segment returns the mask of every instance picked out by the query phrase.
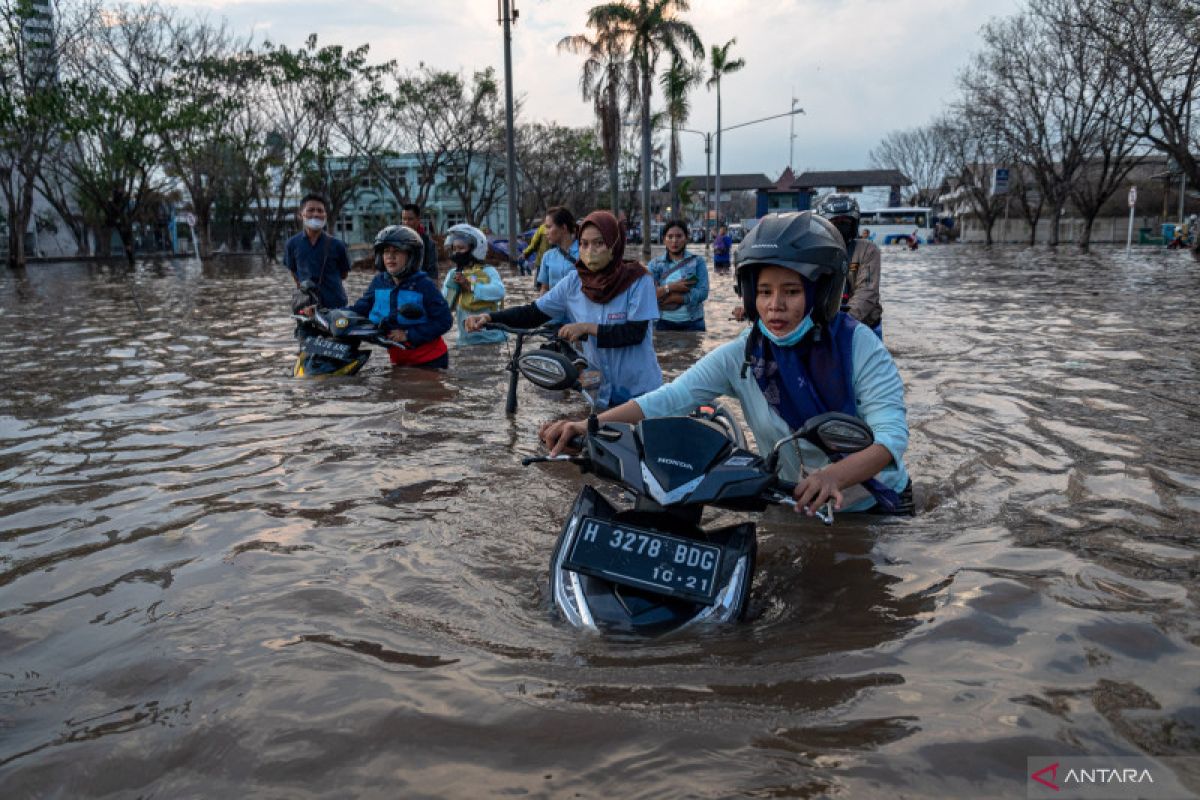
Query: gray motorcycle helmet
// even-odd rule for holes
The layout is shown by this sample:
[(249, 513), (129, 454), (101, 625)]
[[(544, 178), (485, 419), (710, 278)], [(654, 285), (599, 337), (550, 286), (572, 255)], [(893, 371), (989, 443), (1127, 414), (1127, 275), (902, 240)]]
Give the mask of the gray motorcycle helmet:
[(853, 197), (843, 194), (832, 194), (823, 199), (818, 206), (817, 211), (822, 217), (830, 221), (838, 230), (842, 234), (844, 241), (848, 243), (858, 237), (861, 216), (859, 206)]
[(759, 317), (756, 306), (757, 277), (762, 267), (770, 265), (793, 270), (815, 285), (813, 308), (810, 312), (815, 325), (821, 326), (829, 322), (840, 310), (843, 290), (848, 271), (848, 262), (846, 246), (839, 231), (827, 220), (810, 211), (766, 215), (751, 229), (737, 249), (737, 292), (742, 298), (747, 319), (755, 323)]
[(419, 234), (411, 228), (401, 225), (391, 225), (381, 230), (375, 238), (373, 247), (375, 267), (377, 271), (385, 271), (382, 255), (385, 246), (393, 246), (407, 253), (408, 257), (405, 270), (401, 273), (400, 278), (406, 278), (423, 268), (424, 244)]

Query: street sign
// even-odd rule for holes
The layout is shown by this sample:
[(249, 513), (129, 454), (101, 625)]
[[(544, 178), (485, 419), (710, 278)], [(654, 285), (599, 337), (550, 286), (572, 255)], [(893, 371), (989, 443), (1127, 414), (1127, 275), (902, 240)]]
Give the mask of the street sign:
[(1128, 204), (1130, 208), (1134, 208), (1136, 204), (1137, 200), (1137, 190), (1136, 185), (1130, 188), (1128, 196)]
[(194, 227), (196, 222), (196, 218), (194, 214), (190, 212), (186, 212), (183, 216), (183, 221), (190, 227)]
[(1009, 190), (1010, 169), (1006, 168), (995, 168), (993, 171), (991, 193), (993, 195), (1000, 195), (1007, 194)]

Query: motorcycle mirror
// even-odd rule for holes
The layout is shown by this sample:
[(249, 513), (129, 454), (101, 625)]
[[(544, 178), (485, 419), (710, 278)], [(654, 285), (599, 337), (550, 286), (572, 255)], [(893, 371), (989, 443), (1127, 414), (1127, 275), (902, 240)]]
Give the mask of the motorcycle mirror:
[(827, 454), (851, 454), (865, 449), (875, 442), (872, 429), (859, 418), (839, 412), (829, 412), (810, 419), (798, 434)]
[(766, 468), (768, 472), (772, 473), (776, 472), (781, 452), (784, 446), (802, 437), (802, 432), (794, 432), (777, 442), (768, 457), (766, 464)]
[(421, 319), (424, 315), (424, 311), (421, 306), (414, 304), (407, 304), (398, 308), (398, 314), (405, 319), (410, 320), (414, 320)]
[(539, 387), (551, 390), (557, 390), (574, 388), (579, 380), (578, 370), (568, 358), (560, 353), (549, 350), (537, 350), (522, 355), (518, 361), (518, 369), (523, 376)]
[(864, 450), (874, 443), (873, 431), (866, 423), (856, 417), (839, 412), (829, 412), (812, 418), (799, 430), (780, 440), (771, 451), (766, 464), (768, 471), (776, 472), (782, 448), (798, 439), (805, 439), (828, 455), (839, 454), (846, 455)]

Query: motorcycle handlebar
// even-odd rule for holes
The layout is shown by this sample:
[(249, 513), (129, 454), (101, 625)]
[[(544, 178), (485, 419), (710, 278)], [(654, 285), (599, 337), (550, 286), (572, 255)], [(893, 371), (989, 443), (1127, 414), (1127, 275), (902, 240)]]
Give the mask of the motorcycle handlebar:
[(515, 335), (521, 336), (544, 335), (550, 337), (554, 336), (556, 332), (556, 327), (546, 325), (536, 328), (516, 328), (501, 323), (489, 322), (481, 326), (485, 329), (496, 330)]
[[(542, 326), (535, 328), (516, 328), (501, 323), (489, 322), (482, 326), (484, 329), (501, 331), (510, 334), (522, 337), (539, 336), (543, 336), (550, 339), (559, 338), (557, 333), (560, 327), (552, 324)], [(588, 334), (579, 337), (580, 341), (588, 339)]]

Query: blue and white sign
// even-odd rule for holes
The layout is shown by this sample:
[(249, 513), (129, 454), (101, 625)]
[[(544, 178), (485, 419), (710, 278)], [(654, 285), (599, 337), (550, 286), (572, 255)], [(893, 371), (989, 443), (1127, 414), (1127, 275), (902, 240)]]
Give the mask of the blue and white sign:
[(1008, 168), (995, 168), (993, 171), (991, 193), (993, 195), (1000, 195), (1007, 194), (1009, 190), (1009, 184), (1010, 172)]

